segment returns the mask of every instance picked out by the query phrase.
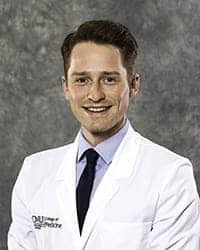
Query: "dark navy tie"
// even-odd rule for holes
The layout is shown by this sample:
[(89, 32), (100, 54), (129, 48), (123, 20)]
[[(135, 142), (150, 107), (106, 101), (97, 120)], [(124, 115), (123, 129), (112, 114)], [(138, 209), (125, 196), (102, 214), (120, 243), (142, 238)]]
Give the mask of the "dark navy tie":
[(79, 181), (76, 191), (77, 212), (79, 225), (80, 232), (81, 234), (84, 221), (89, 205), (90, 197), (92, 190), (95, 174), (95, 168), (97, 160), (99, 156), (97, 152), (91, 148), (86, 151), (85, 151), (84, 155), (86, 156), (87, 162)]

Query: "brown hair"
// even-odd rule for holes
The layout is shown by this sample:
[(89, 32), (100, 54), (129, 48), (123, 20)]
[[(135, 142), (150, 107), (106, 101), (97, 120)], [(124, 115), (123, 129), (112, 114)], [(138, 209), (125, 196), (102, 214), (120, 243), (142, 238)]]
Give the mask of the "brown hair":
[(65, 38), (61, 47), (61, 52), (64, 62), (64, 66), (65, 74), (67, 77), (67, 72), (70, 65), (70, 56), (73, 48), (77, 43), (90, 41), (94, 42), (98, 44), (109, 44), (117, 47), (120, 51), (122, 58), (123, 64), (127, 71), (128, 77), (132, 75), (134, 65), (138, 50), (138, 45), (136, 40), (130, 32), (127, 27), (119, 23), (117, 23), (107, 20), (94, 20), (88, 21), (83, 23), (73, 32), (67, 35), (67, 37)]

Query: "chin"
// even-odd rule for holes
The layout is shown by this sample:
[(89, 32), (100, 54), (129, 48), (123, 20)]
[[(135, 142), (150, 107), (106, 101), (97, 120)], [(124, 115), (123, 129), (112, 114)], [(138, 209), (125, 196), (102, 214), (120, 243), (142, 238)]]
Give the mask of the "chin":
[(118, 121), (110, 119), (111, 120), (107, 119), (103, 121), (102, 120), (98, 122), (98, 120), (94, 121), (88, 121), (87, 124), (84, 120), (84, 123), (80, 123), (83, 125), (81, 126), (85, 128), (86, 132), (87, 131), (91, 134), (95, 136), (101, 136), (105, 137), (110, 136), (116, 133), (119, 129), (123, 123), (124, 118), (123, 120), (123, 118)]
[(86, 129), (88, 130), (88, 131), (95, 136), (103, 136), (103, 137), (105, 136), (106, 137), (111, 135), (115, 133), (116, 131), (116, 127), (114, 126), (100, 126), (102, 127), (98, 126), (94, 126)]
[(96, 128), (89, 128), (88, 130), (91, 134), (96, 135), (100, 135), (106, 133), (108, 133), (106, 132), (110, 129), (102, 128), (94, 127)]

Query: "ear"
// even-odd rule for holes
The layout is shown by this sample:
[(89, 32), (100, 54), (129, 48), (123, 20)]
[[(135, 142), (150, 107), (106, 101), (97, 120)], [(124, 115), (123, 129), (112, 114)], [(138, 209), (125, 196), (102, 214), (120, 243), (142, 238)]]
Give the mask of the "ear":
[(70, 99), (69, 98), (68, 86), (67, 81), (64, 75), (61, 77), (61, 79), (63, 90), (66, 100)]
[(138, 93), (140, 86), (140, 75), (138, 73), (134, 73), (130, 83), (130, 97), (134, 96)]

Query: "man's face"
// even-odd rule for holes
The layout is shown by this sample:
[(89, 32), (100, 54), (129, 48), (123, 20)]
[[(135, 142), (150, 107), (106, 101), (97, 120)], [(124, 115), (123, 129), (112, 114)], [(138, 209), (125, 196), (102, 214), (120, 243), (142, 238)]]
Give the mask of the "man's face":
[(118, 48), (110, 45), (99, 45), (92, 42), (83, 42), (75, 45), (72, 51), (70, 63), (66, 79), (63, 77), (64, 92), (73, 113), (81, 125), (83, 133), (90, 143), (95, 144), (100, 142), (115, 133), (123, 125), (128, 107), (130, 98), (133, 95), (137, 92), (139, 84), (134, 81), (130, 85), (127, 80), (127, 72), (122, 63), (120, 52)]

